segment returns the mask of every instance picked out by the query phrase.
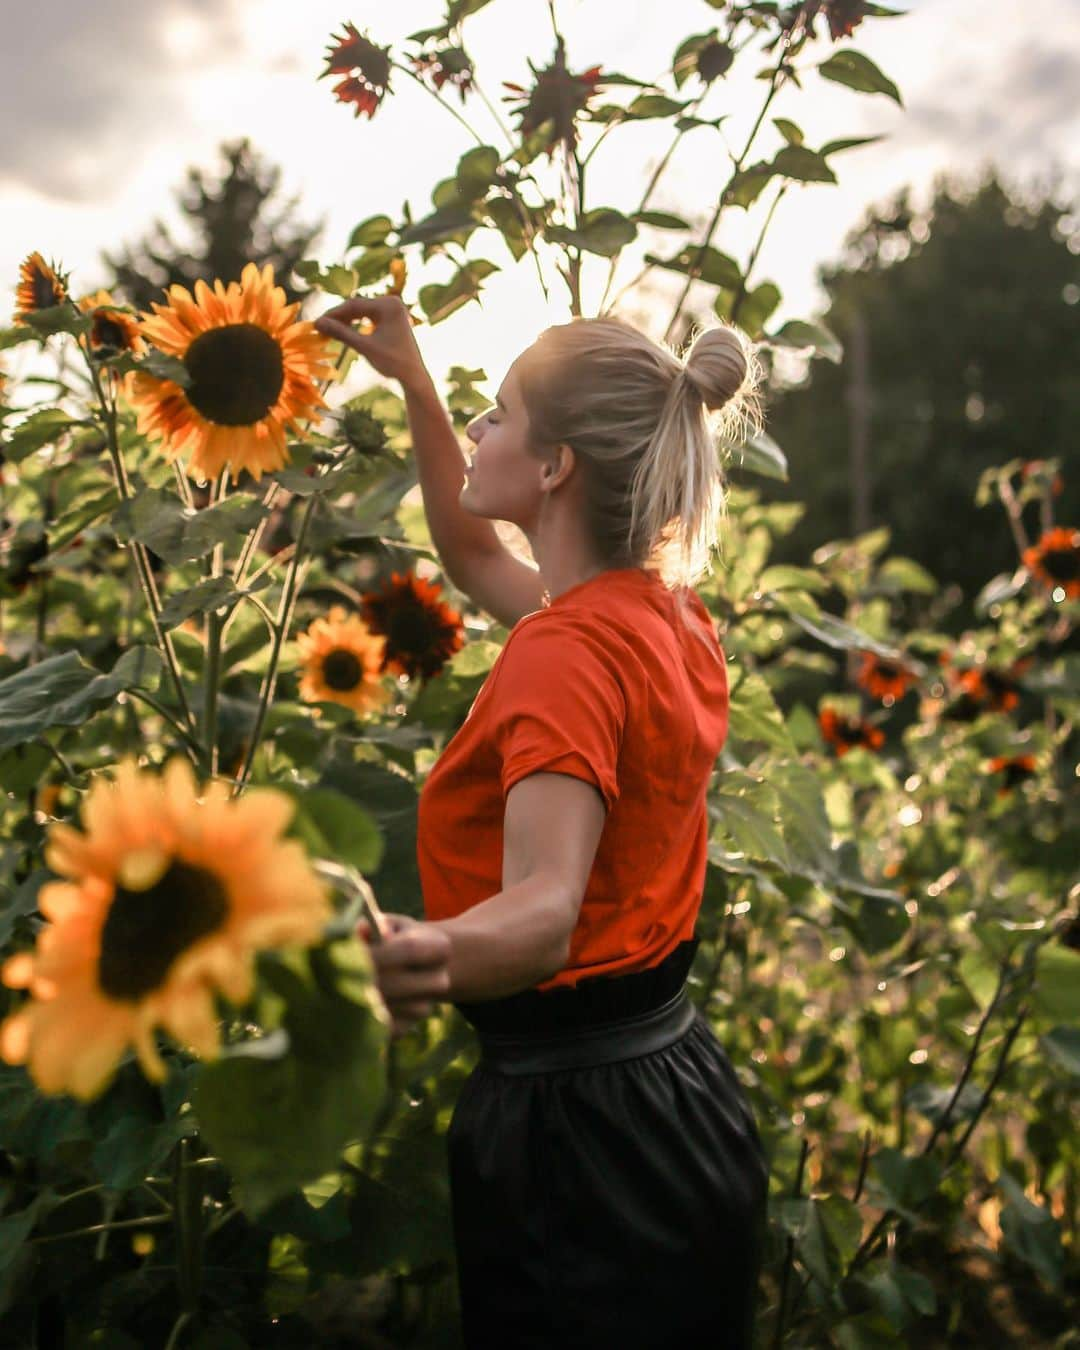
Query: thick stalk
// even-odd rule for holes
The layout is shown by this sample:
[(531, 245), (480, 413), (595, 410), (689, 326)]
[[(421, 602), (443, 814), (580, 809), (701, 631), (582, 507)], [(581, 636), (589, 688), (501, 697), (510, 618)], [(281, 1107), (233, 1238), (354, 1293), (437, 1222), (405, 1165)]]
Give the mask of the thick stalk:
[(198, 1169), (191, 1165), (190, 1155), (191, 1143), (187, 1138), (179, 1142), (176, 1155), (174, 1181), (174, 1204), (173, 1215), (177, 1261), (177, 1279), (182, 1313), (193, 1317), (197, 1314), (201, 1291), (202, 1275), (202, 1213), (203, 1185), (202, 1176)]
[[(789, 1236), (787, 1240), (777, 1312), (777, 1317), (772, 1344), (774, 1350), (782, 1345), (786, 1317), (785, 1306), (794, 1254), (794, 1238)], [(801, 1195), (805, 1166), (809, 1150), (809, 1141), (803, 1137), (793, 1194), (796, 1199)]]
[[(211, 776), (217, 774), (218, 764), (217, 730), (218, 690), (220, 679), (222, 651), (222, 633), (225, 620), (217, 609), (207, 612), (207, 637), (204, 670), (204, 696), (202, 738), (202, 747), (205, 772)], [(224, 544), (218, 543), (212, 550), (208, 574), (210, 580), (224, 575)], [(211, 489), (210, 506), (221, 500), (225, 493), (228, 473), (226, 468)]]
[[(145, 597), (156, 641), (161, 651), (172, 680), (178, 704), (184, 719), (193, 734), (197, 734), (197, 727), (180, 673), (170, 634), (163, 629), (160, 620), (160, 603), (145, 546), (133, 539), (130, 546), (135, 561), (140, 583)], [(119, 447), (115, 405), (106, 399), (98, 373), (89, 356), (88, 363), (95, 392), (101, 405), (106, 427), (107, 440), (118, 492), (123, 501), (132, 496)]]

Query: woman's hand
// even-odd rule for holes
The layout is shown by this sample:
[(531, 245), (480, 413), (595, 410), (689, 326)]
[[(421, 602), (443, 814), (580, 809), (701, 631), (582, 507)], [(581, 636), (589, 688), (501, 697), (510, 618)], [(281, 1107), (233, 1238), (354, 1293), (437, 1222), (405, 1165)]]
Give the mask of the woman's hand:
[[(405, 305), (396, 294), (370, 298), (356, 297), (332, 308), (314, 322), (316, 329), (325, 336), (335, 339), (352, 348), (369, 361), (378, 373), (407, 385), (427, 375), (422, 357), (413, 335), (412, 323)], [(350, 326), (357, 320), (367, 320), (366, 332)]]
[(392, 935), (380, 942), (371, 943), (371, 929), (367, 920), (361, 920), (356, 929), (357, 935), (369, 944), (379, 989), (392, 1018), (392, 1036), (401, 1036), (418, 1021), (431, 1014), (435, 1002), (444, 1000), (450, 989), (449, 961), (452, 940), (441, 928), (400, 915), (387, 914)]

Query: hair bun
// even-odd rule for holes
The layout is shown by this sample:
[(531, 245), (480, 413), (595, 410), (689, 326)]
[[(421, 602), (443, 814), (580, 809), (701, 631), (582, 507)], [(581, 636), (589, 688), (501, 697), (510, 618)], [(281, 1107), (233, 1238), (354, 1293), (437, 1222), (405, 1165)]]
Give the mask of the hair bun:
[(730, 325), (718, 325), (699, 332), (688, 353), (683, 370), (686, 379), (693, 387), (709, 410), (718, 411), (733, 399), (743, 386), (751, 369), (747, 348), (747, 340), (738, 329)]

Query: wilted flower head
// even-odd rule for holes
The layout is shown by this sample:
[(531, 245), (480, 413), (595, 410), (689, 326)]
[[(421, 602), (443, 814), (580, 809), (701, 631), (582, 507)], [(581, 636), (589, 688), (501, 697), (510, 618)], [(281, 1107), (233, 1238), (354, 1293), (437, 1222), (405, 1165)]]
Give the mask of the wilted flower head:
[(51, 308), (61, 304), (68, 297), (64, 282), (55, 265), (48, 265), (40, 253), (35, 250), (20, 264), (20, 278), (16, 292), (15, 322), (19, 322), (38, 310)]
[(327, 65), (320, 78), (335, 74), (347, 76), (333, 87), (338, 101), (353, 105), (357, 118), (363, 113), (372, 118), (388, 90), (391, 67), (390, 47), (380, 48), (357, 30), (353, 24), (346, 22), (344, 35), (334, 37), (326, 57)]
[(572, 152), (577, 142), (576, 118), (585, 108), (601, 82), (601, 66), (595, 66), (575, 76), (567, 70), (563, 40), (559, 37), (554, 62), (541, 72), (528, 63), (537, 81), (531, 91), (511, 82), (504, 82), (504, 86), (511, 91), (511, 97), (504, 97), (506, 102), (518, 104), (512, 111), (520, 118), (519, 128), (522, 138), (526, 139), (547, 122), (553, 122), (551, 136), (545, 148), (550, 159), (556, 147), (562, 142)]
[(463, 103), (473, 84), (473, 66), (464, 49), (459, 47), (449, 47), (433, 52), (421, 53), (410, 58), (410, 62), (417, 73), (431, 81), (435, 88), (439, 91), (447, 82), (457, 88)]

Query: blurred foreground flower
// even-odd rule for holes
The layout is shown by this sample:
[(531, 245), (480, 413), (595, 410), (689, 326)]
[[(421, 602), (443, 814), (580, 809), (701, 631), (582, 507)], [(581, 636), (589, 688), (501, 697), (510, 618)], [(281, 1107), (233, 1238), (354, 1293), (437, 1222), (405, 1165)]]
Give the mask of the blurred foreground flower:
[(301, 304), (287, 304), (284, 290), (274, 285), (273, 268), (246, 264), (239, 283), (214, 281), (214, 289), (197, 280), (194, 296), (179, 285), (168, 288), (169, 304), (153, 304), (154, 316), (143, 320), (140, 331), (160, 350), (182, 361), (189, 381), (186, 386), (139, 371), (130, 387), (130, 398), (139, 415), (139, 431), (161, 439), (171, 459), (191, 448), (189, 474), (201, 482), (216, 477), (227, 465), (235, 477), (244, 468), (256, 479), (287, 464), (286, 429), (324, 405), (317, 384), (333, 375), (327, 342), (310, 322), (295, 320)]
[(418, 75), (430, 79), (436, 90), (441, 90), (444, 85), (449, 83), (458, 89), (462, 103), (466, 101), (466, 95), (473, 85), (473, 70), (471, 61), (462, 47), (447, 47), (436, 51), (418, 54), (408, 59)]
[(998, 796), (1006, 795), (1020, 782), (1034, 775), (1036, 764), (1034, 756), (1029, 753), (1015, 756), (997, 756), (987, 761), (984, 766), (984, 771), (989, 774), (1004, 773), (1004, 781), (997, 791)]
[(80, 299), (77, 303), (80, 310), (91, 317), (91, 327), (89, 335), (91, 351), (97, 355), (126, 351), (138, 354), (145, 350), (145, 343), (139, 335), (139, 321), (137, 317), (124, 311), (123, 307), (117, 305), (109, 291), (100, 290)]
[(370, 629), (386, 638), (384, 668), (414, 678), (419, 675), (426, 680), (438, 673), (454, 653), (464, 645), (464, 632), (460, 614), (440, 599), (440, 588), (437, 583), (425, 580), (413, 572), (395, 573), (382, 589), (365, 592), (362, 598), (361, 612)]
[(381, 676), (384, 665), (385, 638), (372, 633), (360, 617), (348, 614), (344, 606), (331, 606), (328, 617), (316, 619), (305, 633), (298, 635), (297, 642), (305, 665), (299, 692), (302, 700), (336, 702), (362, 713), (374, 710), (388, 700), (390, 692)]
[(1063, 589), (1067, 598), (1073, 599), (1080, 598), (1080, 530), (1063, 527), (1058, 527), (1045, 532), (1036, 545), (1024, 550), (1021, 560), (1030, 572), (1051, 590), (1059, 588)]
[(200, 796), (188, 760), (176, 757), (161, 774), (140, 770), (131, 757), (119, 764), (114, 783), (98, 776), (84, 799), (80, 812), (85, 834), (61, 822), (49, 827), (45, 856), (48, 866), (68, 880), (45, 883), (37, 902), (48, 923), (40, 933), (35, 951), (14, 955), (4, 964), (0, 977), (8, 987), (28, 989), (32, 997), (0, 1025), (0, 1056), (10, 1064), (24, 1064), (45, 1093), (67, 1092), (86, 1101), (104, 1092), (128, 1047), (133, 1045), (145, 1074), (158, 1082), (167, 1075), (153, 1036), (157, 1025), (204, 1058), (215, 1058), (220, 1048), (215, 993), (240, 1006), (253, 995), (256, 949), (317, 942), (333, 913), (329, 898), (299, 842), (280, 838), (296, 807), (286, 793), (257, 788), (234, 800), (224, 782), (209, 782)]
[(874, 652), (863, 652), (862, 662), (855, 681), (872, 696), (890, 707), (904, 695), (907, 690), (915, 684), (916, 678), (913, 672), (903, 665), (878, 657)]
[(19, 322), (38, 310), (55, 307), (67, 299), (67, 293), (54, 265), (49, 267), (40, 253), (35, 251), (20, 264), (20, 279), (16, 292), (15, 322)]
[(341, 73), (347, 77), (334, 86), (334, 94), (340, 102), (353, 105), (356, 118), (363, 114), (372, 118), (388, 90), (391, 65), (389, 54), (390, 47), (380, 48), (357, 30), (352, 23), (346, 23), (344, 35), (332, 37), (333, 44), (326, 52), (327, 67), (319, 78)]

